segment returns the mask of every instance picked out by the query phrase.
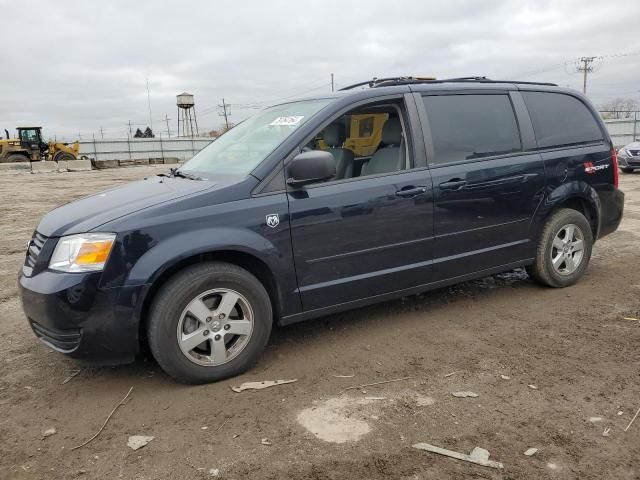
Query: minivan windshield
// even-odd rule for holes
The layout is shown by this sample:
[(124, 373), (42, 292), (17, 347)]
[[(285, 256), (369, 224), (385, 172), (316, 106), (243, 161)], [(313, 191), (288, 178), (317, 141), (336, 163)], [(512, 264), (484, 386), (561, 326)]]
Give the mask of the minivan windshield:
[(180, 168), (179, 172), (190, 173), (204, 178), (216, 175), (247, 175), (263, 160), (285, 139), (333, 99), (316, 99), (294, 102), (270, 107), (263, 110), (229, 130), (198, 153)]

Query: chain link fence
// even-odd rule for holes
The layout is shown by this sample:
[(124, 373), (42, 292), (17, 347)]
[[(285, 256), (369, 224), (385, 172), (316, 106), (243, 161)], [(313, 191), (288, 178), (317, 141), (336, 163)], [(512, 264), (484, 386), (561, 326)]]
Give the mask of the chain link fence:
[(605, 110), (600, 112), (606, 125), (613, 142), (616, 147), (621, 147), (640, 139), (640, 111), (611, 111)]

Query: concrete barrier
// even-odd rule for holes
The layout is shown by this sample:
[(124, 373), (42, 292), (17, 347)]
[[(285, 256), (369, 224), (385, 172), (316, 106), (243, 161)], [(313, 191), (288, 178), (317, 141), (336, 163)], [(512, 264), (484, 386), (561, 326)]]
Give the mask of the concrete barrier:
[(11, 174), (24, 173), (31, 173), (31, 162), (13, 162), (11, 163), (0, 163), (0, 173), (4, 174), (7, 173)]
[(59, 168), (61, 171), (65, 171), (61, 169), (71, 172), (84, 171), (91, 171), (92, 169), (91, 160), (70, 160), (68, 161), (59, 161)]
[(117, 168), (121, 165), (119, 165), (119, 160), (94, 160), (94, 164), (97, 169)]
[(53, 161), (36, 161), (31, 163), (31, 173), (52, 173), (58, 171), (58, 164)]
[(185, 162), (177, 157), (157, 158), (114, 160), (95, 160), (87, 159), (63, 161), (56, 162), (52, 161), (21, 162), (5, 163), (0, 163), (0, 174), (10, 173), (43, 173), (66, 172), (89, 171), (94, 167), (97, 169), (115, 168), (133, 166), (160, 165), (164, 164), (175, 165)]

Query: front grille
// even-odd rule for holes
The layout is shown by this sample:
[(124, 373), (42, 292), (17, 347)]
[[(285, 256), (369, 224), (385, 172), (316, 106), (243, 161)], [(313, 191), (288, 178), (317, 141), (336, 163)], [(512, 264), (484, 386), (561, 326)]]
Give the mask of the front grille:
[(37, 337), (46, 344), (59, 351), (65, 353), (70, 353), (77, 349), (81, 341), (82, 334), (80, 329), (68, 329), (62, 330), (46, 327), (34, 321), (30, 320), (30, 324)]
[(640, 154), (640, 150), (628, 150), (631, 155), (634, 156), (639, 156)]
[(25, 265), (31, 268), (34, 267), (46, 240), (47, 240), (47, 237), (35, 231), (29, 245), (25, 261)]

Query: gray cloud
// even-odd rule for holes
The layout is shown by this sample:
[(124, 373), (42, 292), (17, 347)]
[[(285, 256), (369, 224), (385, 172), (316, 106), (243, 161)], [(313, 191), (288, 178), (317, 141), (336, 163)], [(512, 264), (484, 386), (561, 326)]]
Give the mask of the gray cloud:
[[(168, 115), (175, 134), (175, 95), (185, 90), (195, 94), (199, 125), (209, 130), (222, 124), (216, 108), (223, 98), (232, 105), (232, 121), (240, 120), (254, 111), (245, 107), (303, 94), (329, 90), (329, 74), (334, 71), (338, 87), (374, 76), (417, 74), (445, 77), (472, 75), (545, 81), (581, 88), (582, 77), (574, 71), (573, 59), (583, 55), (605, 55), (597, 71), (590, 76), (589, 95), (597, 105), (619, 96), (639, 99), (640, 38), (623, 25), (640, 14), (637, 0), (602, 1), (476, 1), (470, 0), (428, 1), (337, 1), (289, 2), (285, 1), (187, 2), (127, 1), (93, 2), (0, 1), (3, 19), (0, 31), (0, 127), (12, 129), (19, 124), (42, 124), (46, 134), (68, 138), (98, 134), (101, 126), (109, 137), (127, 135), (127, 121), (145, 127), (148, 123), (146, 77), (150, 81), (153, 124), (156, 132), (167, 130), (163, 118)], [(609, 56), (632, 52), (636, 55)]]

